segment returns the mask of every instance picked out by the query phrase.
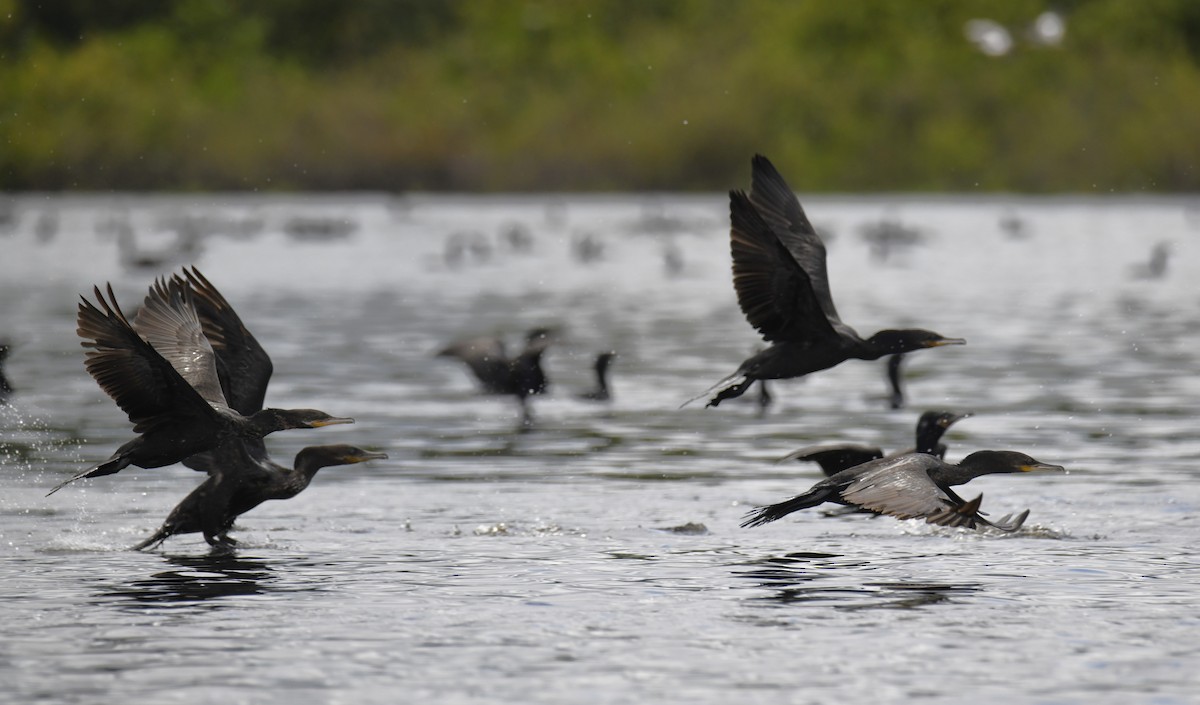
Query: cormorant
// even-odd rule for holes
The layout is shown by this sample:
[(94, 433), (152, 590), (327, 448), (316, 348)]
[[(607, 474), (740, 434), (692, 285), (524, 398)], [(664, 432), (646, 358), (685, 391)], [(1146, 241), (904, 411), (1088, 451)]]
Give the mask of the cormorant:
[(1010, 519), (1010, 514), (994, 522), (986, 519), (978, 511), (982, 495), (970, 501), (963, 500), (950, 488), (985, 474), (1042, 471), (1064, 471), (1061, 466), (1042, 463), (1020, 452), (983, 450), (970, 454), (955, 466), (926, 453), (913, 453), (871, 461), (840, 472), (817, 483), (807, 492), (780, 503), (758, 508), (747, 515), (742, 527), (758, 526), (781, 518), (793, 512), (828, 502), (859, 507), (902, 519), (923, 518), (930, 524), (975, 528), (981, 525), (1011, 532), (1020, 528), (1028, 514), (1027, 510)]
[[(794, 460), (816, 462), (828, 477), (860, 464), (885, 457), (881, 448), (850, 444), (837, 444), (805, 447), (781, 458), (779, 462)], [(915, 431), (915, 447), (893, 453), (889, 457), (912, 453), (925, 453), (943, 459), (947, 448), (940, 440), (949, 427), (958, 421), (973, 416), (970, 412), (959, 414), (943, 411), (926, 411), (919, 417)]]
[(306, 447), (297, 454), (292, 469), (269, 460), (262, 439), (243, 440), (238, 439), (223, 445), (216, 450), (193, 456), (186, 461), (189, 466), (209, 473), (209, 477), (184, 498), (171, 512), (161, 528), (150, 537), (134, 546), (134, 550), (141, 550), (161, 544), (166, 538), (177, 534), (202, 532), (207, 543), (213, 546), (232, 546), (237, 542), (226, 535), (237, 518), (267, 500), (290, 499), (305, 490), (319, 469), (324, 467), (357, 463), (375, 459), (386, 459), (388, 455), (342, 444)]
[[(109, 284), (107, 301), (97, 286), (94, 290), (100, 309), (82, 296), (78, 314), (78, 332), (89, 351), (84, 365), (103, 390), (125, 411), (139, 436), (121, 446), (109, 459), (78, 474), (53, 488), (49, 495), (77, 479), (114, 474), (129, 465), (147, 468), (169, 465), (233, 439), (255, 440), (274, 431), (354, 422), (312, 409), (260, 409), (266, 383), (263, 377), (260, 389), (227, 378), (224, 385), (238, 394), (257, 395), (260, 410), (244, 415), (228, 401), (219, 376), (213, 346), (205, 335), (196, 307), (196, 296), (189, 284), (177, 275), (169, 281), (157, 280), (132, 324), (121, 310)], [(226, 361), (224, 373), (234, 379), (261, 374), (261, 369), (236, 370)], [(234, 403), (245, 404), (235, 396)]]
[(595, 389), (577, 395), (581, 399), (595, 401), (611, 401), (611, 396), (608, 384), (608, 369), (613, 359), (617, 357), (617, 353), (610, 351), (598, 353), (594, 365), (597, 385)]
[(540, 326), (527, 332), (525, 347), (519, 355), (511, 359), (507, 356), (503, 342), (498, 338), (485, 336), (453, 343), (437, 353), (438, 357), (454, 357), (464, 362), (482, 385), (485, 393), (515, 396), (521, 404), (524, 422), (529, 423), (531, 419), (527, 401), (527, 396), (544, 394), (548, 388), (548, 381), (541, 365), (541, 357), (553, 340), (554, 330)]
[(735, 373), (717, 383), (705, 395), (712, 394), (707, 406), (717, 406), (721, 401), (741, 395), (756, 380), (798, 377), (835, 366), (850, 358), (869, 360), (923, 348), (965, 343), (963, 339), (950, 338), (922, 329), (882, 330), (865, 340), (839, 318), (830, 292), (824, 246), (808, 220), (794, 193), (771, 163), (759, 154), (752, 161), (752, 186), (749, 196), (740, 190), (730, 191), (731, 241), (734, 285), (743, 314), (772, 346), (744, 361)]

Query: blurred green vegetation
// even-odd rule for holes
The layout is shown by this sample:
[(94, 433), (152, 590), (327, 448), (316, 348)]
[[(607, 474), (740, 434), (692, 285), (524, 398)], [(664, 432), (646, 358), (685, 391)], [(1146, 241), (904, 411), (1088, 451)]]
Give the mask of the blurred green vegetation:
[[(1054, 6), (1066, 20), (1066, 35), (1058, 47), (1029, 42), (1025, 31), (1048, 6), (1037, 0), (603, 0), (592, 2), (565, 0), (256, 0), (0, 0), (0, 189), (57, 189), (714, 190), (746, 184), (749, 155), (762, 151), (778, 163), (798, 190), (1081, 191), (1195, 191), (1200, 184), (1200, 6), (1196, 0), (1062, 0)], [(989, 17), (1010, 29), (1015, 44), (1004, 56), (987, 56), (965, 37), (965, 22)]]

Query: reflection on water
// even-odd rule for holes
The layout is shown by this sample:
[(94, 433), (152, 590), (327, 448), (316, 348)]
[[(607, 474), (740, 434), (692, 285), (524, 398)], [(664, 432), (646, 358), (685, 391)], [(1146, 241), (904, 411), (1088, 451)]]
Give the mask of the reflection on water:
[(266, 562), (240, 558), (227, 551), (214, 551), (206, 555), (195, 556), (175, 555), (162, 557), (174, 568), (98, 593), (99, 598), (123, 598), (130, 607), (158, 607), (174, 605), (194, 607), (199, 604), (211, 610), (222, 607), (221, 598), (264, 594), (269, 591), (271, 582), (276, 580), (273, 569)]

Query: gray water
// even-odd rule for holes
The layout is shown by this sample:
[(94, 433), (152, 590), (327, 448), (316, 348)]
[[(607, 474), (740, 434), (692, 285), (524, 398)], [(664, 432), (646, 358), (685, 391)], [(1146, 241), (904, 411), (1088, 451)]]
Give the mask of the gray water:
[[(0, 334), (17, 344), (6, 370), (18, 391), (0, 417), (0, 701), (92, 703), (731, 703), (789, 702), (1186, 703), (1200, 699), (1200, 471), (1200, 334), (1197, 206), (1183, 199), (1008, 199), (807, 197), (809, 216), (829, 234), (830, 275), (841, 316), (862, 333), (910, 324), (968, 339), (968, 346), (917, 352), (906, 361), (908, 408), (886, 409), (882, 363), (851, 362), (801, 381), (775, 383), (776, 404), (760, 417), (754, 403), (679, 406), (731, 371), (761, 343), (737, 308), (730, 280), (724, 197), (606, 197), (12, 198), (0, 230)], [(241, 541), (234, 555), (212, 555), (198, 535), (175, 536), (154, 552), (130, 551), (202, 477), (182, 466), (121, 472), (44, 495), (56, 483), (108, 455), (131, 434), (130, 424), (85, 372), (74, 324), (77, 296), (108, 280), (131, 312), (156, 274), (175, 271), (182, 260), (144, 269), (121, 264), (111, 221), (129, 221), (143, 253), (167, 250), (180, 217), (207, 218), (194, 261), (231, 301), (276, 362), (269, 405), (316, 407), (358, 419), (356, 425), (274, 434), (267, 446), (285, 464), (304, 445), (347, 442), (386, 451), (390, 460), (323, 470), (305, 494), (246, 513), (231, 534)], [(819, 478), (816, 468), (773, 461), (802, 445), (853, 441), (894, 449), (910, 444), (915, 418), (925, 408), (976, 412), (948, 433), (951, 460), (983, 448), (1015, 449), (1070, 468), (1068, 475), (990, 476), (962, 488), (994, 516), (1030, 508), (1026, 526), (1013, 536), (809, 509), (755, 530), (738, 528), (747, 509), (800, 493)], [(561, 326), (564, 339), (546, 358), (552, 393), (535, 403), (533, 429), (522, 433), (513, 400), (480, 396), (463, 368), (432, 353), (451, 340), (480, 333), (519, 334), (543, 323)], [(859, 228), (891, 217), (921, 228), (924, 241), (877, 262)], [(596, 351), (619, 350), (609, 405), (578, 401)], [(345, 237), (297, 239), (284, 230), (297, 214), (353, 224)], [(477, 231), (493, 248), (488, 258), (447, 261), (447, 242), (462, 231)], [(1165, 277), (1145, 280), (1134, 271), (1158, 241), (1170, 241), (1173, 254)], [(524, 255), (497, 245), (499, 232), (512, 222), (528, 226), (535, 242)], [(603, 246), (602, 258), (581, 263), (572, 245), (588, 233)], [(1011, 213), (1023, 218), (1025, 230), (1014, 238), (998, 224)], [(666, 249), (682, 256), (679, 273), (667, 274)]]

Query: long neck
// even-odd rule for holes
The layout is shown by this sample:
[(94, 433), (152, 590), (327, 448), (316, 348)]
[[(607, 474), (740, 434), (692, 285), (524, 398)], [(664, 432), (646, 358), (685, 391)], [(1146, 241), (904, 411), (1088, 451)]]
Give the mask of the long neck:
[(299, 487), (296, 493), (305, 488), (321, 468), (340, 464), (312, 447), (308, 447), (301, 450), (295, 457), (294, 468), (291, 473)]
[(283, 410), (268, 408), (256, 412), (248, 418), (246, 434), (252, 437), (260, 438), (273, 432), (295, 427), (284, 416)]
[(918, 349), (922, 346), (915, 342), (912, 336), (913, 331), (902, 329), (887, 329), (879, 331), (863, 342), (863, 354), (860, 359), (873, 360), (888, 355), (893, 355)]

